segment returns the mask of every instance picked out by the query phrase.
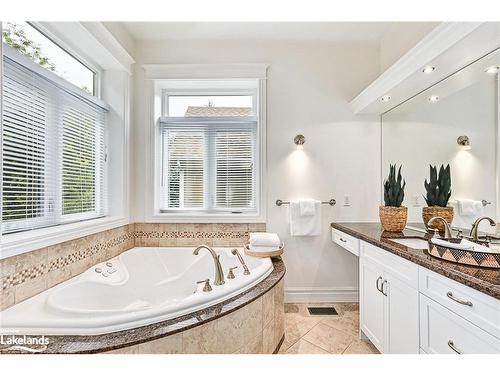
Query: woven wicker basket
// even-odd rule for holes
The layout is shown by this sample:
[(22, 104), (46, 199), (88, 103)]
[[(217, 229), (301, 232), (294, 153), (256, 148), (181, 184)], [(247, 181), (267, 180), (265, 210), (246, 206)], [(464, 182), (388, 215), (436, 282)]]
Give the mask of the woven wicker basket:
[(381, 223), (385, 231), (392, 232), (402, 232), (406, 226), (407, 220), (407, 216), (408, 208), (403, 206), (399, 207), (379, 206), (379, 214)]
[(429, 230), (438, 229), (440, 234), (444, 234), (444, 224), (440, 221), (435, 221), (430, 228), (427, 224), (432, 217), (442, 217), (450, 224), (452, 223), (454, 215), (453, 207), (446, 207), (432, 206), (430, 207), (423, 207), (422, 212), (422, 216), (425, 227)]

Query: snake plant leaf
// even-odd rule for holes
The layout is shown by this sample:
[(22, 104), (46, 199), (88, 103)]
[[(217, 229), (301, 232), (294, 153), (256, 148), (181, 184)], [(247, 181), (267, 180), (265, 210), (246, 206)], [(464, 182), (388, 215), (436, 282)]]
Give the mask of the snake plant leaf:
[(400, 207), (404, 199), (404, 189), (406, 185), (406, 181), (402, 177), (401, 170), (402, 166), (399, 167), (397, 174), (396, 173), (396, 164), (390, 166), (389, 175), (384, 181), (384, 198), (385, 206)]
[(427, 193), (424, 197), (428, 206), (435, 206), (446, 207), (448, 203), (451, 196), (451, 171), (449, 163), (446, 167), (443, 164), (439, 169), (439, 174), (436, 166), (430, 165), (429, 182), (425, 178), (424, 185)]

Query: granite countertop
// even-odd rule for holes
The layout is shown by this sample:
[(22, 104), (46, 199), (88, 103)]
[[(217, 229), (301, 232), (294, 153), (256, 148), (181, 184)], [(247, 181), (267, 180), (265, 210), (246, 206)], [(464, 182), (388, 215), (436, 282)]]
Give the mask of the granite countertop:
[[(139, 344), (181, 332), (211, 321), (239, 309), (260, 297), (275, 286), (283, 277), (286, 271), (284, 263), (280, 257), (272, 258), (273, 270), (269, 276), (255, 286), (239, 295), (207, 308), (176, 318), (136, 328), (100, 335), (45, 335), (50, 342), (43, 354), (80, 354), (99, 353)], [(3, 354), (27, 354), (23, 351), (7, 351)], [(0, 345), (1, 349), (7, 345)]]
[(409, 229), (405, 229), (403, 233), (395, 233), (385, 232), (380, 223), (332, 223), (331, 227), (341, 231), (356, 238), (367, 242), (424, 267), (500, 300), (500, 270), (494, 269), (477, 267), (454, 263), (442, 260), (432, 257), (422, 250), (415, 249), (390, 241), (389, 238), (402, 238), (407, 237), (429, 239), (432, 235)]

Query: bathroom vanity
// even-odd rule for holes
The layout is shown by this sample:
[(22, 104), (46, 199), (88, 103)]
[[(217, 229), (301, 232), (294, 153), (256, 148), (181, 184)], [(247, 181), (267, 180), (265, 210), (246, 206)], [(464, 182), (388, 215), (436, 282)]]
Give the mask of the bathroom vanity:
[(379, 223), (332, 223), (332, 241), (359, 257), (360, 325), (361, 335), (367, 338), (383, 353), (429, 354), (464, 353), (500, 353), (500, 270), (480, 268), (452, 263), (433, 258), (425, 253), (426, 234), (408, 228), (401, 234), (386, 234)]

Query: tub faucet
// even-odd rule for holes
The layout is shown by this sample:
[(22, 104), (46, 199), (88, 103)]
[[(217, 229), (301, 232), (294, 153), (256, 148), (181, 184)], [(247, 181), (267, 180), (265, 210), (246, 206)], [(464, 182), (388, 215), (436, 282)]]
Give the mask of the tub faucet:
[(241, 264), (244, 270), (243, 274), (245, 275), (249, 275), (250, 273), (250, 272), (245, 262), (240, 254), (237, 249), (233, 249), (231, 252), (232, 254), (237, 256), (239, 261)]
[(201, 249), (205, 249), (209, 251), (213, 259), (214, 264), (215, 268), (215, 280), (214, 285), (219, 286), (219, 285), (223, 285), (225, 283), (224, 278), (224, 276), (221, 264), (219, 259), (220, 255), (217, 255), (213, 249), (205, 245), (201, 245), (196, 248), (193, 253), (194, 255), (198, 255), (198, 254)]
[(478, 229), (479, 225), (483, 220), (487, 220), (489, 221), (491, 226), (496, 226), (496, 222), (492, 219), (488, 217), (480, 217), (482, 218), (478, 218), (474, 223), (471, 230), (470, 235), (471, 236), (473, 240), (478, 240)]
[(444, 236), (441, 238), (446, 239), (452, 239), (451, 228), (449, 224), (444, 218), (437, 216), (435, 217), (433, 217), (428, 221), (427, 226), (429, 227), (434, 221), (439, 220), (437, 221), (442, 221), (444, 225)]

